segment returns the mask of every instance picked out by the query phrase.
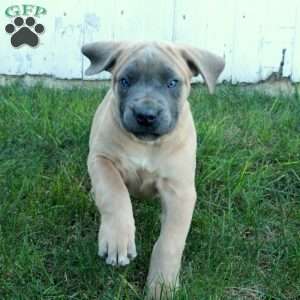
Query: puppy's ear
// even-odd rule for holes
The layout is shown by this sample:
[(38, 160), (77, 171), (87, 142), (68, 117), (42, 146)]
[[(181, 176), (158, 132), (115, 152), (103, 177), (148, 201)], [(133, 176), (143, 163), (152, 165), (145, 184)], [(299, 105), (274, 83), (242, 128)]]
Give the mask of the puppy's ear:
[(201, 74), (205, 81), (208, 87), (210, 93), (213, 93), (214, 91), (217, 79), (223, 70), (225, 65), (224, 59), (214, 54), (207, 51), (192, 47), (186, 46), (181, 46), (179, 50), (182, 56), (186, 62), (191, 72), (192, 76), (196, 76)]
[(86, 75), (93, 75), (105, 70), (111, 72), (111, 71), (115, 64), (117, 59), (121, 53), (122, 49), (122, 43), (114, 42), (97, 42), (84, 45), (81, 50), (84, 55), (90, 60), (90, 65), (85, 72)]

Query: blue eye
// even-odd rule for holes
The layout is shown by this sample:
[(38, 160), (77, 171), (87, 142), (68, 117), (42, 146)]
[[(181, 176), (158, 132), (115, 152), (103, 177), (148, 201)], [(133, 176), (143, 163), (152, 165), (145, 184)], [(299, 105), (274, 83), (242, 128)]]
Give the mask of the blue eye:
[(120, 78), (120, 83), (123, 89), (125, 89), (129, 88), (130, 85), (128, 80), (126, 78), (122, 78), (121, 80)]
[(172, 88), (176, 87), (176, 86), (178, 82), (178, 80), (172, 79), (174, 80), (170, 80), (167, 85), (168, 88)]

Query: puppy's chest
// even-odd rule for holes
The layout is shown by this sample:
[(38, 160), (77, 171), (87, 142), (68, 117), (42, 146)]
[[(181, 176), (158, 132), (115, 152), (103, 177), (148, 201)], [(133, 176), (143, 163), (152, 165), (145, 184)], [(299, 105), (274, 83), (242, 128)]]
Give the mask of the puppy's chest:
[(156, 186), (157, 179), (159, 178), (159, 168), (156, 161), (153, 157), (145, 155), (142, 153), (136, 153), (133, 155), (128, 155), (121, 157), (118, 166), (124, 181), (131, 195), (139, 197), (140, 196), (150, 196), (148, 197), (156, 196), (157, 193)]

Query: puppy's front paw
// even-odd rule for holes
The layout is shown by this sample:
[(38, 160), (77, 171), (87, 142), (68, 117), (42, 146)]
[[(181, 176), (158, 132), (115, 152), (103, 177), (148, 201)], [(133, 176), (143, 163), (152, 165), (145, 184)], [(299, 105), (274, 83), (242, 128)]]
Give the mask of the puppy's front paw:
[(135, 228), (133, 220), (125, 220), (121, 218), (115, 217), (105, 218), (103, 217), (98, 236), (99, 242), (99, 250), (98, 254), (102, 257), (106, 257), (106, 263), (115, 266), (115, 265), (122, 266), (128, 265), (131, 259), (132, 260), (137, 256), (135, 242)]

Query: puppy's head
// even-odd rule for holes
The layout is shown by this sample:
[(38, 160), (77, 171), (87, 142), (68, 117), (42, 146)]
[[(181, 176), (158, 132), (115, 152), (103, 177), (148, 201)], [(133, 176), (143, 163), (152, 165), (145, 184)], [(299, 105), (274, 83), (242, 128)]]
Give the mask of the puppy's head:
[(153, 140), (172, 131), (175, 127), (180, 114), (183, 103), (187, 99), (190, 89), (190, 83), (191, 77), (201, 74), (208, 86), (210, 92), (213, 92), (218, 77), (224, 67), (223, 59), (211, 53), (192, 47), (172, 44), (109, 42), (98, 42), (83, 46), (82, 53), (92, 62), (86, 71), (86, 75), (92, 75), (105, 70), (112, 73), (113, 92), (118, 103), (118, 112), (122, 126), (128, 131), (140, 139)]

